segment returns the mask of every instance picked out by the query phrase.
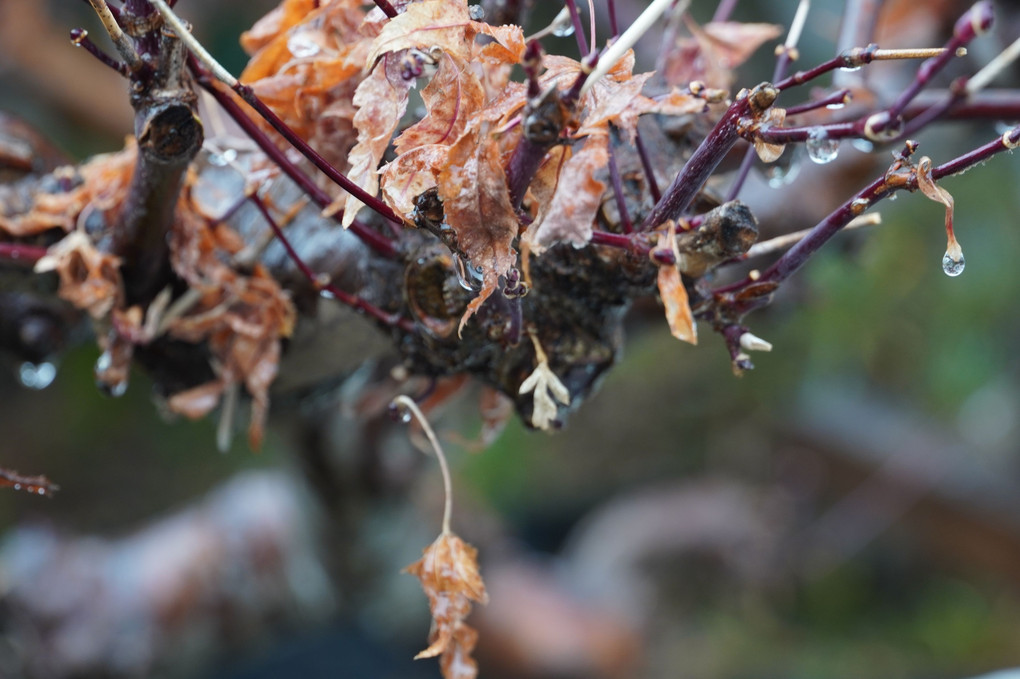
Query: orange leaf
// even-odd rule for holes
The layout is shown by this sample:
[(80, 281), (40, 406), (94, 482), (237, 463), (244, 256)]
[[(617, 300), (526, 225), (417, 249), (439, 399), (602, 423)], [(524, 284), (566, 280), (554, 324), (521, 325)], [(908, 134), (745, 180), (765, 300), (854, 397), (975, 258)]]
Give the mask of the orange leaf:
[(393, 143), (398, 155), (416, 147), (428, 144), (440, 144), (451, 146), (458, 140), (471, 120), (484, 104), (484, 91), (478, 77), (465, 62), (448, 53), (444, 53), (440, 60), (439, 68), (422, 92), (422, 99), (427, 111), (426, 116), (403, 132)]
[[(353, 104), (359, 108), (354, 117), (354, 124), (358, 132), (358, 142), (350, 152), (348, 178), (370, 194), (376, 194), (379, 185), (378, 166), (390, 142), (391, 137), (406, 109), (409, 89), (413, 81), (405, 81), (397, 74), (391, 73), (390, 60), (398, 61), (398, 57), (389, 55), (384, 57), (367, 78), (360, 83), (354, 95)], [(363, 203), (351, 194), (341, 199), (344, 212), (342, 223), (344, 228), (349, 227)], [(340, 200), (335, 205), (340, 206)]]
[(415, 659), (443, 655), (440, 662), (443, 675), (446, 679), (473, 679), (477, 674), (477, 667), (471, 655), (478, 634), (464, 622), (472, 607), (472, 601), (484, 604), (489, 600), (477, 564), (477, 551), (454, 534), (444, 533), (423, 552), (423, 557), (407, 567), (405, 571), (419, 578), (428, 600), (433, 621), (429, 647), (418, 654)]
[(366, 68), (371, 68), (376, 59), (385, 53), (414, 48), (430, 51), (432, 47), (438, 47), (463, 62), (471, 61), (475, 35), (482, 33), (491, 36), (503, 49), (491, 48), (486, 52), (489, 56), (501, 61), (517, 63), (526, 47), (520, 27), (494, 27), (470, 19), (467, 3), (462, 0), (423, 0), (408, 5), (403, 13), (389, 20), (375, 40), (366, 62)]
[(443, 202), (446, 221), (456, 234), (458, 243), (472, 265), (481, 268), (483, 276), (483, 289), (469, 305), (461, 320), (460, 329), (496, 288), (498, 277), (506, 273), (514, 264), (517, 255), (511, 245), (518, 232), (518, 221), (509, 197), (506, 175), (503, 169), (497, 144), (483, 131), (475, 131), (464, 135), (449, 151), (448, 162), (438, 177), (439, 195)]
[[(679, 268), (675, 265), (660, 265), (658, 276), (658, 289), (665, 308), (666, 318), (673, 336), (683, 341), (697, 345), (697, 329), (690, 306), (687, 292), (683, 284)], [(671, 223), (668, 231), (660, 234), (657, 246), (660, 249), (672, 249), (675, 256), (680, 259), (676, 251), (675, 234), (675, 226)]]
[(596, 173), (603, 172), (608, 163), (608, 135), (596, 134), (587, 137), (582, 148), (563, 164), (552, 200), (540, 206), (540, 213), (525, 235), (537, 254), (557, 242), (568, 242), (578, 247), (585, 245), (591, 238), (592, 226), (607, 185), (595, 178)]
[(35, 264), (35, 272), (57, 271), (60, 279), (59, 296), (81, 309), (87, 310), (93, 318), (99, 319), (107, 315), (123, 297), (122, 284), (119, 267), (120, 259), (113, 255), (99, 251), (84, 232), (76, 229), (48, 249), (47, 254)]
[(447, 160), (449, 147), (435, 144), (416, 148), (399, 156), (380, 171), (380, 177), (382, 196), (386, 203), (399, 214), (409, 216), (415, 208), (414, 199), (428, 189), (436, 186), (438, 177)]

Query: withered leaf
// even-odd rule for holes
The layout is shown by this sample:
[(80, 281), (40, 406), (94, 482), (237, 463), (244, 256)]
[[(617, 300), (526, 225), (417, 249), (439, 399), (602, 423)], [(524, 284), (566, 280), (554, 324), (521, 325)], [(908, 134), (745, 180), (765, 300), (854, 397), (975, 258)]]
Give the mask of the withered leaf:
[[(779, 144), (769, 143), (756, 136), (753, 142), (755, 150), (760, 159), (765, 163), (770, 163), (775, 161), (781, 156), (785, 149), (785, 144)], [(761, 122), (762, 127), (781, 127), (785, 120), (786, 110), (782, 108), (772, 107), (767, 110)]]
[(102, 212), (111, 217), (118, 211), (126, 195), (136, 160), (137, 146), (130, 138), (124, 150), (95, 157), (80, 167), (77, 177), (71, 168), (60, 168), (52, 174), (63, 183), (78, 183), (71, 190), (57, 193), (38, 193), (33, 196), (31, 208), (27, 213), (16, 215), (6, 215), (0, 205), (0, 230), (16, 237), (32, 236), (52, 228), (61, 228), (68, 232), (74, 228), (79, 218), (86, 209)]
[(499, 276), (508, 272), (515, 262), (516, 256), (512, 243), (518, 232), (518, 220), (510, 201), (506, 176), (502, 165), (498, 146), (483, 129), (465, 135), (449, 150), (448, 161), (438, 179), (439, 195), (443, 202), (446, 221), (455, 232), (460, 247), (473, 266), (480, 267), (483, 275), (483, 287), (476, 298), (470, 302), (460, 324), (461, 328), (496, 288)]
[[(657, 283), (659, 292), (665, 308), (665, 313), (672, 335), (678, 339), (697, 345), (697, 327), (689, 303), (688, 295), (682, 281), (682, 277), (676, 264), (664, 264), (659, 267)], [(660, 234), (656, 248), (667, 250), (673, 249), (677, 261), (680, 257), (676, 251), (675, 232), (675, 225), (670, 223), (668, 231)]]
[(521, 28), (513, 26), (494, 27), (470, 19), (467, 3), (462, 0), (423, 0), (408, 5), (403, 13), (389, 20), (375, 40), (366, 62), (366, 68), (371, 68), (373, 64), (382, 54), (413, 48), (430, 51), (434, 46), (466, 63), (471, 59), (475, 35), (483, 33), (495, 39), (501, 48), (490, 48), (486, 53), (488, 57), (516, 64), (524, 52), (525, 44)]
[(411, 214), (415, 207), (413, 199), (428, 189), (436, 186), (438, 176), (446, 163), (449, 152), (449, 147), (437, 144), (417, 147), (405, 153), (386, 165), (380, 172), (380, 181), (383, 200), (397, 213), (406, 216)]
[(395, 151), (400, 154), (417, 147), (429, 144), (452, 145), (458, 140), (468, 124), (484, 104), (485, 93), (478, 77), (468, 65), (450, 53), (444, 53), (440, 58), (439, 68), (422, 92), (422, 99), (427, 111), (426, 116), (403, 132), (394, 142)]
[[(391, 137), (406, 109), (411, 82), (405, 81), (398, 76), (394, 77), (387, 65), (388, 59), (395, 56), (387, 55), (380, 61), (367, 78), (360, 83), (354, 95), (353, 103), (359, 109), (354, 118), (354, 124), (358, 132), (358, 142), (350, 153), (348, 178), (368, 193), (375, 194), (379, 185), (378, 166), (390, 142)], [(344, 228), (349, 227), (363, 203), (348, 193), (342, 200), (343, 217), (342, 224)], [(335, 205), (340, 206), (340, 200)]]
[(120, 259), (113, 255), (99, 251), (84, 232), (76, 229), (48, 249), (47, 255), (36, 262), (35, 269), (37, 273), (56, 271), (60, 279), (59, 296), (81, 309), (87, 310), (92, 317), (97, 319), (106, 316), (123, 297), (122, 282), (119, 269)]
[(712, 22), (700, 27), (692, 20), (685, 16), (686, 22), (691, 35), (678, 39), (675, 46), (666, 52), (667, 56), (662, 70), (665, 81), (670, 84), (684, 85), (694, 80), (702, 81), (711, 88), (729, 88), (734, 79), (733, 70), (740, 65), (765, 42), (779, 36), (782, 30), (781, 26), (768, 24), (746, 24), (735, 22)]
[(742, 64), (765, 43), (780, 36), (783, 29), (780, 25), (763, 23), (726, 22), (708, 22), (698, 31), (694, 30), (704, 48), (727, 69), (734, 69)]
[(525, 235), (537, 255), (557, 242), (568, 242), (578, 247), (585, 245), (591, 238), (593, 223), (607, 185), (596, 178), (596, 174), (605, 170), (608, 163), (608, 134), (594, 134), (587, 137), (582, 147), (563, 164), (552, 200), (542, 205), (538, 216)]
[(477, 551), (453, 533), (445, 532), (423, 551), (423, 557), (407, 567), (405, 571), (419, 578), (428, 600), (433, 621), (429, 647), (418, 654), (415, 659), (441, 656), (440, 664), (444, 679), (473, 679), (477, 674), (477, 667), (471, 655), (478, 634), (464, 622), (472, 607), (472, 601), (484, 604), (489, 600), (477, 564)]

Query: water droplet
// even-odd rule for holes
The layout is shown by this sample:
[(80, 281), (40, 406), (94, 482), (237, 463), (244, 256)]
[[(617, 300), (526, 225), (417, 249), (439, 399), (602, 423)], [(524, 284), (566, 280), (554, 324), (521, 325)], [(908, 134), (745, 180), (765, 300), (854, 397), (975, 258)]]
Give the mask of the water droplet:
[(557, 37), (568, 37), (574, 35), (574, 27), (570, 17), (569, 13), (561, 13), (557, 18), (551, 30), (552, 34)]
[(329, 300), (333, 300), (336, 299), (336, 295), (328, 289), (324, 289), (319, 292), (321, 298)]
[(809, 133), (809, 137), (806, 142), (808, 156), (815, 164), (826, 164), (836, 159), (839, 149), (839, 139), (830, 139), (826, 130), (820, 127), (814, 129)]
[(889, 201), (893, 201), (897, 200), (898, 196), (898, 193), (894, 192), (889, 195), (887, 200)]
[(846, 66), (840, 67), (839, 71), (848, 72), (855, 72), (860, 70), (862, 66), (859, 65), (855, 66)]
[(794, 154), (789, 154), (780, 158), (779, 160), (764, 167), (762, 171), (765, 178), (770, 188), (779, 189), (792, 183), (799, 174), (801, 167), (799, 147)]
[(21, 485), (20, 483), (16, 483), (13, 485), (13, 489), (16, 490), (20, 490), (22, 486)]
[(111, 384), (102, 383), (98, 385), (101, 391), (108, 396), (115, 398), (118, 398), (122, 396), (126, 393), (128, 386), (128, 382), (125, 380)]
[(481, 21), (485, 18), (485, 13), (484, 8), (480, 5), (477, 4), (473, 5), (469, 5), (469, 15), (472, 20), (477, 21)]
[(831, 110), (839, 110), (844, 108), (846, 105), (842, 102), (831, 103), (826, 105), (826, 109)]
[(24, 387), (35, 390), (42, 390), (49, 386), (54, 380), (57, 374), (57, 369), (54, 364), (47, 362), (38, 363), (24, 362), (18, 367), (18, 376), (21, 383)]
[(110, 367), (112, 363), (112, 356), (109, 351), (104, 351), (97, 360), (95, 367), (95, 372), (99, 373), (106, 372)]
[(307, 58), (315, 56), (320, 50), (320, 45), (316, 42), (315, 38), (306, 31), (302, 31), (294, 34), (289, 37), (287, 41), (287, 45), (288, 49), (295, 58)]
[(965, 266), (965, 259), (961, 250), (957, 244), (955, 248), (951, 246), (947, 250), (942, 259), (942, 267), (945, 274), (951, 277), (956, 277), (963, 273)]
[(389, 403), (388, 409), (391, 420), (406, 424), (410, 423), (412, 419), (412, 414), (409, 408), (402, 404), (397, 402)]
[(236, 149), (227, 149), (219, 153), (212, 153), (209, 157), (209, 162), (214, 165), (219, 166), (226, 166), (236, 161), (238, 155)]
[(1013, 130), (1017, 125), (1017, 121), (1008, 121), (1000, 120), (995, 123), (994, 127), (996, 134), (1002, 135), (1007, 133)]
[(851, 145), (857, 150), (865, 153), (869, 153), (873, 151), (874, 145), (872, 142), (862, 138), (856, 138), (851, 141)]

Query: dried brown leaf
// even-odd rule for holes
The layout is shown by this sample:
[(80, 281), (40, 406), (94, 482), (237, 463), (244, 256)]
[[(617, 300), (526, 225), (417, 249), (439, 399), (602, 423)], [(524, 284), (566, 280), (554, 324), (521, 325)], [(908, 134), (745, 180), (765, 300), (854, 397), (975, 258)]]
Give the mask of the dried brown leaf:
[(61, 228), (67, 231), (72, 230), (85, 209), (101, 211), (111, 218), (118, 210), (127, 193), (136, 158), (137, 148), (133, 140), (129, 139), (123, 151), (97, 156), (80, 167), (77, 176), (71, 168), (60, 168), (52, 174), (58, 181), (53, 184), (73, 184), (72, 189), (55, 193), (35, 193), (30, 209), (25, 214), (5, 215), (5, 206), (0, 203), (0, 230), (16, 237), (31, 236), (53, 228)]
[(742, 64), (765, 43), (780, 36), (783, 30), (782, 26), (776, 24), (731, 22), (710, 22), (701, 27), (700, 31), (695, 30), (695, 34), (699, 39), (703, 48), (725, 68), (734, 69)]
[(407, 567), (405, 571), (419, 578), (430, 605), (433, 621), (429, 647), (418, 654), (415, 659), (441, 655), (440, 666), (445, 679), (473, 679), (477, 674), (477, 667), (471, 655), (478, 634), (464, 622), (472, 607), (472, 601), (484, 604), (489, 600), (477, 564), (477, 551), (453, 533), (442, 533), (439, 538), (423, 551), (423, 557)]
[(591, 238), (593, 223), (607, 185), (595, 177), (597, 173), (604, 172), (608, 162), (608, 134), (595, 134), (587, 137), (582, 147), (563, 164), (552, 200), (540, 205), (540, 213), (525, 235), (536, 255), (557, 242), (568, 242), (578, 247), (585, 245)]
[(107, 315), (123, 297), (122, 282), (119, 269), (120, 259), (113, 255), (99, 251), (84, 232), (75, 230), (49, 248), (46, 256), (36, 262), (35, 269), (37, 273), (56, 271), (60, 278), (59, 296), (81, 309), (87, 310), (93, 318), (101, 318)]
[(437, 186), (437, 178), (446, 164), (449, 151), (449, 147), (438, 144), (418, 147), (399, 156), (380, 171), (380, 179), (382, 196), (386, 203), (399, 214), (409, 216), (415, 208), (414, 199), (428, 189)]
[[(770, 163), (775, 161), (781, 156), (785, 149), (785, 144), (778, 144), (766, 142), (760, 138), (756, 137), (753, 142), (755, 150), (760, 159), (765, 163)], [(781, 127), (785, 121), (786, 110), (782, 108), (772, 107), (765, 114), (760, 124), (764, 128), (775, 126)]]
[[(666, 318), (673, 336), (683, 341), (697, 345), (697, 327), (689, 303), (688, 295), (683, 283), (679, 269), (675, 264), (665, 265), (659, 267), (657, 283), (659, 292), (665, 308)], [(657, 248), (665, 250), (672, 250), (678, 261), (679, 256), (676, 250), (675, 226), (671, 223), (667, 232), (660, 233)]]
[[(403, 80), (388, 67), (388, 60), (398, 60), (398, 55), (386, 55), (356, 90), (353, 101), (358, 110), (354, 117), (354, 125), (358, 132), (358, 142), (350, 153), (348, 178), (368, 193), (373, 195), (377, 192), (379, 183), (378, 166), (406, 109), (411, 82)], [(363, 203), (352, 195), (348, 194), (334, 204), (344, 210), (342, 224), (344, 228), (349, 227)]]
[(439, 68), (422, 92), (422, 97), (427, 113), (421, 120), (404, 131), (394, 142), (396, 153), (401, 154), (416, 147), (431, 144), (453, 145), (463, 133), (467, 126), (484, 104), (485, 93), (479, 78), (469, 66), (452, 54), (444, 53), (440, 60)]
[(430, 51), (436, 47), (466, 63), (471, 60), (475, 36), (482, 33), (494, 38), (498, 47), (491, 47), (485, 52), (489, 58), (506, 63), (518, 63), (524, 51), (525, 45), (522, 29), (515, 26), (494, 27), (484, 23), (472, 21), (469, 16), (467, 3), (462, 0), (424, 0), (408, 5), (403, 13), (387, 21), (374, 43), (366, 61), (366, 69), (371, 67), (378, 58), (385, 53), (414, 48)]
[(478, 296), (469, 304), (460, 324), (460, 329), (497, 287), (498, 277), (508, 272), (517, 258), (512, 243), (518, 232), (518, 220), (509, 197), (507, 181), (497, 144), (483, 130), (465, 134), (449, 151), (448, 162), (438, 177), (439, 195), (443, 202), (446, 221), (456, 234), (458, 243), (472, 265), (481, 268), (483, 276), (483, 287)]

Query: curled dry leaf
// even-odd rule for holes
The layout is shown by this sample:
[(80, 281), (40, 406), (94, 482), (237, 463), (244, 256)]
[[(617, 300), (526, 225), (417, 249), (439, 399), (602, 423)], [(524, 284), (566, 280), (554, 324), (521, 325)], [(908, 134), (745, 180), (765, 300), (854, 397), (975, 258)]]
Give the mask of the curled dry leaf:
[(438, 69), (427, 86), (422, 90), (422, 97), (427, 113), (422, 119), (405, 130), (393, 143), (398, 155), (420, 146), (432, 144), (451, 145), (460, 138), (467, 126), (484, 104), (485, 93), (479, 78), (469, 66), (452, 54), (444, 53), (440, 58)]
[(101, 211), (111, 217), (118, 211), (127, 191), (135, 164), (137, 148), (133, 140), (128, 139), (125, 149), (119, 152), (97, 156), (79, 168), (77, 174), (72, 168), (61, 168), (54, 172), (52, 185), (67, 184), (73, 186), (70, 190), (47, 193), (40, 192), (32, 196), (30, 208), (22, 214), (7, 214), (7, 206), (0, 204), (0, 231), (16, 237), (30, 236), (55, 228), (71, 231), (84, 211)]
[[(347, 177), (369, 194), (375, 194), (379, 186), (378, 166), (390, 142), (391, 137), (406, 109), (409, 89), (413, 81), (405, 81), (396, 71), (396, 65), (389, 63), (399, 61), (398, 55), (387, 54), (379, 63), (367, 78), (360, 83), (354, 95), (353, 103), (359, 109), (354, 117), (354, 124), (358, 132), (358, 140), (348, 159), (350, 167)], [(363, 203), (353, 195), (347, 194), (330, 207), (344, 210), (342, 224), (344, 228), (350, 227)]]
[[(672, 335), (678, 339), (697, 345), (697, 327), (689, 303), (688, 295), (682, 280), (680, 270), (676, 264), (661, 264), (659, 268), (657, 283), (659, 292), (665, 308), (665, 314)], [(681, 261), (675, 238), (675, 224), (670, 222), (667, 232), (660, 233), (657, 248), (664, 250), (672, 250), (675, 261)]]
[(484, 604), (489, 600), (477, 564), (477, 551), (451, 532), (443, 532), (423, 553), (423, 557), (407, 567), (405, 571), (419, 578), (428, 600), (433, 621), (429, 647), (418, 654), (415, 659), (441, 656), (440, 665), (444, 679), (473, 679), (477, 674), (477, 665), (471, 656), (478, 633), (464, 622), (471, 610), (472, 601)]
[(494, 27), (482, 22), (475, 22), (470, 19), (467, 2), (460, 0), (423, 0), (408, 5), (403, 13), (387, 21), (374, 43), (366, 61), (366, 70), (372, 68), (373, 64), (382, 54), (414, 48), (430, 51), (434, 46), (464, 62), (471, 61), (475, 37), (479, 34), (485, 34), (493, 38), (498, 46), (489, 48), (484, 52), (488, 58), (509, 63), (517, 63), (526, 48), (522, 30), (515, 26)]
[(35, 269), (37, 273), (55, 271), (60, 278), (59, 296), (81, 309), (87, 310), (92, 317), (97, 319), (105, 317), (123, 296), (122, 282), (119, 269), (120, 261), (116, 256), (99, 251), (84, 232), (75, 230), (49, 248), (47, 255), (36, 262)]
[[(785, 144), (780, 144), (768, 143), (757, 137), (756, 136), (753, 142), (755, 150), (760, 159), (765, 163), (770, 163), (775, 161), (781, 156), (785, 149)], [(785, 121), (786, 110), (778, 107), (772, 107), (767, 110), (760, 122), (760, 126), (765, 128), (773, 126), (780, 127)]]
[(253, 401), (249, 437), (253, 447), (260, 447), (269, 402), (268, 389), (277, 372), (281, 339), (292, 333), (296, 315), (293, 305), (279, 285), (260, 264), (255, 266), (251, 275), (241, 275), (223, 261), (223, 244), (233, 241), (218, 231), (227, 227), (221, 224), (214, 231), (190, 206), (190, 196), (186, 195), (179, 204), (171, 239), (171, 259), (175, 272), (183, 278), (197, 295), (194, 305), (166, 323), (166, 333), (173, 338), (194, 343), (207, 342), (218, 377), (213, 381), (171, 396), (168, 403), (171, 410), (189, 417), (198, 417), (210, 412), (229, 385), (243, 384)]
[(711, 22), (700, 27), (692, 20), (684, 16), (691, 35), (678, 38), (674, 49), (668, 50), (662, 70), (666, 83), (684, 85), (692, 81), (700, 81), (712, 88), (729, 89), (734, 79), (733, 70), (742, 64), (765, 43), (781, 35), (782, 27), (771, 24), (728, 22)]
[(477, 297), (470, 302), (460, 323), (461, 330), (469, 318), (476, 312), (497, 287), (498, 277), (508, 272), (515, 262), (516, 253), (511, 244), (518, 233), (518, 221), (509, 197), (507, 181), (497, 144), (483, 129), (465, 135), (449, 150), (448, 161), (438, 178), (439, 195), (443, 202), (446, 221), (456, 234), (459, 246), (473, 266), (480, 267), (483, 277), (483, 286)]
[(930, 157), (924, 156), (918, 162), (916, 174), (918, 186), (923, 195), (931, 200), (942, 204), (945, 208), (945, 225), (947, 233), (951, 235), (953, 231), (954, 199), (948, 191), (935, 183), (931, 174), (932, 165)]
[[(241, 44), (252, 57), (240, 78), (298, 134), (341, 169), (356, 138), (352, 121), (355, 111), (350, 99), (361, 79), (365, 59), (377, 30), (366, 25), (366, 14), (359, 0), (335, 0), (327, 4), (304, 0), (287, 0), (242, 36)], [(271, 129), (268, 124), (259, 122), (267, 132)]]
[(607, 185), (595, 177), (604, 172), (608, 162), (608, 148), (609, 138), (607, 134), (595, 134), (587, 137), (582, 147), (563, 163), (552, 200), (541, 203), (538, 216), (525, 235), (534, 253), (539, 254), (552, 245), (559, 242), (568, 242), (577, 247), (585, 245), (591, 237), (594, 220)]

